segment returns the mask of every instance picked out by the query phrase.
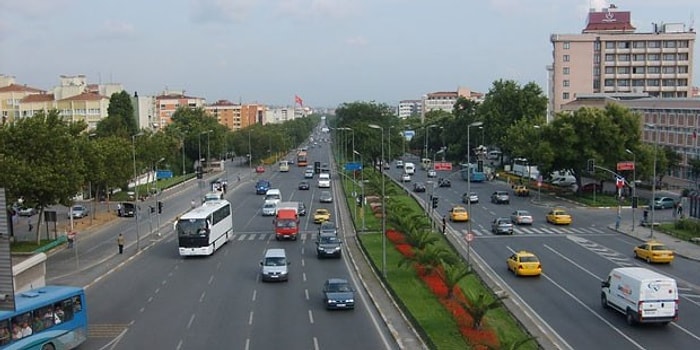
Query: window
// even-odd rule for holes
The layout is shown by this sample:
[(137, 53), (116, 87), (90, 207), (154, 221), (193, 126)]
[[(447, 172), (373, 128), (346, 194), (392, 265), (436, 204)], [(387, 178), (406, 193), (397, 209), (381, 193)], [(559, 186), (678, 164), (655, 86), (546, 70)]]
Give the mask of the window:
[(605, 73), (608, 74), (614, 74), (615, 67), (610, 66), (606, 66), (608, 67), (605, 67)]
[(563, 87), (569, 87), (570, 85), (570, 81), (568, 80), (563, 80)]
[(611, 62), (615, 60), (615, 55), (611, 54), (606, 54), (605, 57), (605, 61), (607, 62)]
[(593, 82), (593, 86), (594, 90), (599, 90), (600, 88), (600, 80), (598, 79), (594, 79)]
[(663, 79), (662, 84), (664, 86), (676, 86), (676, 80), (674, 79)]
[(596, 51), (600, 51), (601, 47), (601, 43), (599, 41), (595, 41), (594, 44), (594, 50)]
[(659, 61), (660, 59), (660, 55), (658, 54), (648, 54), (647, 56), (647, 60), (650, 61)]
[(617, 43), (617, 48), (622, 49), (629, 49), (630, 47), (630, 42), (625, 41), (621, 41)]
[(688, 53), (679, 53), (678, 56), (678, 60), (681, 61), (688, 61)]
[(647, 45), (648, 48), (660, 48), (661, 46), (660, 42), (658, 41), (649, 41)]
[(663, 61), (675, 61), (676, 59), (676, 54), (672, 53), (665, 53), (667, 54), (663, 54)]
[(570, 98), (570, 94), (568, 92), (564, 92), (562, 95), (562, 96), (564, 100), (568, 100)]
[(633, 57), (633, 61), (644, 61), (646, 57), (646, 55), (644, 54), (634, 54)]
[(658, 87), (660, 84), (659, 79), (649, 79), (646, 81), (646, 85), (649, 86), (654, 86)]
[(632, 69), (632, 73), (635, 74), (644, 74), (645, 72), (645, 67), (633, 67)]
[(563, 49), (567, 49), (566, 50), (570, 49), (570, 43), (569, 41), (565, 41), (564, 43), (563, 41)]
[(599, 54), (595, 54), (594, 57), (594, 63), (595, 63), (599, 64), (601, 60), (600, 61), (600, 56)]
[(645, 48), (646, 46), (646, 42), (642, 41), (636, 41), (634, 42), (633, 43), (633, 48)]
[(618, 55), (618, 61), (630, 61), (630, 55), (628, 54), (622, 54)]
[(664, 41), (663, 43), (663, 47), (666, 48), (674, 48), (678, 45), (676, 45), (676, 41), (670, 40), (668, 41)]
[(689, 43), (688, 40), (680, 40), (682, 41), (678, 41), (678, 47), (681, 48), (687, 48), (689, 47)]
[(662, 67), (662, 73), (667, 74), (672, 74), (676, 72), (676, 67), (674, 66), (666, 66)]
[(570, 68), (568, 67), (563, 67), (563, 74), (565, 75), (569, 75), (570, 73)]
[(650, 66), (648, 67), (647, 68), (647, 73), (652, 74), (659, 74), (661, 71), (660, 66)]
[(618, 80), (617, 85), (618, 86), (620, 86), (625, 87), (630, 86), (630, 81), (626, 79), (621, 79), (623, 80)]
[(620, 74), (629, 74), (630, 72), (630, 67), (618, 67), (617, 73)]
[(685, 74), (689, 73), (688, 72), (688, 66), (678, 66), (678, 70), (677, 68), (678, 73)]
[(606, 45), (605, 44), (606, 49), (614, 49), (615, 47), (615, 42), (609, 41), (605, 43)]
[(566, 54), (567, 55), (563, 55), (563, 61), (565, 62), (569, 62), (570, 60), (570, 55)]
[(615, 83), (614, 84), (615, 80), (613, 79), (605, 79), (604, 83), (606, 87), (613, 87)]
[(637, 87), (644, 86), (644, 79), (633, 79), (632, 82), (632, 86), (633, 86)]
[(599, 66), (595, 66), (593, 69), (593, 75), (596, 76), (600, 75), (600, 68)]

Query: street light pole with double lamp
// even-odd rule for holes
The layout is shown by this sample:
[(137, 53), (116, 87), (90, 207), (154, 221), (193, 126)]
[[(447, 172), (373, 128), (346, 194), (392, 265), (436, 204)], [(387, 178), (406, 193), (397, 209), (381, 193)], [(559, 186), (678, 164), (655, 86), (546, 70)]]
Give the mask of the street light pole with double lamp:
[[(381, 222), (382, 230), (382, 276), (386, 279), (386, 207), (385, 184), (385, 180), (384, 169), (383, 164), (379, 167), (380, 169), (382, 185), (382, 224)], [(371, 128), (378, 129), (381, 131), (381, 159), (384, 160), (384, 128), (378, 125), (374, 124), (367, 125)]]
[(134, 202), (134, 209), (135, 227), (137, 242), (137, 251), (140, 250), (140, 240), (139, 217), (140, 216), (138, 202), (139, 198), (138, 187), (138, 175), (136, 165), (136, 156), (135, 139), (144, 133), (140, 132), (132, 136), (132, 149), (133, 159), (134, 181), (134, 195), (135, 193)]
[[(471, 199), (469, 198), (467, 202), (469, 218), (468, 223), (468, 234), (472, 236), (472, 222)], [(470, 127), (478, 127), (483, 125), (484, 122), (478, 121), (472, 123), (468, 125), (467, 130), (467, 144), (470, 145)], [(471, 174), (468, 174), (467, 183), (467, 195), (471, 197)], [(467, 250), (468, 262), (467, 260), (469, 270), (471, 270), (470, 259), (469, 260), (470, 252), (470, 243), (471, 239), (467, 239)], [(472, 172), (471, 171), (471, 149), (468, 149), (468, 163), (469, 167), (468, 171)]]

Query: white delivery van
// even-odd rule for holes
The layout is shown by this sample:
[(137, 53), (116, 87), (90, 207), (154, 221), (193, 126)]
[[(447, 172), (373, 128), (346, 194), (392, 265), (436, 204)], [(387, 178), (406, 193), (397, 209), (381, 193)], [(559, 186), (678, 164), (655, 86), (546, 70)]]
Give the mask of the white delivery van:
[(601, 303), (604, 308), (612, 308), (624, 314), (628, 324), (643, 323), (661, 323), (666, 324), (677, 319), (678, 315), (678, 292), (676, 283), (674, 279), (645, 268), (637, 267), (614, 268), (609, 274), (606, 280), (602, 281)]
[(328, 173), (320, 173), (319, 176), (318, 183), (318, 187), (321, 188), (330, 188), (330, 174)]
[(277, 204), (282, 201), (282, 197), (281, 192), (279, 189), (268, 189), (265, 194), (265, 198), (263, 199), (267, 202), (268, 201), (273, 201)]
[(288, 267), (290, 263), (287, 259), (285, 250), (280, 248), (272, 248), (266, 250), (262, 260), (260, 261), (262, 281), (288, 281)]
[(415, 164), (411, 162), (406, 162), (404, 165), (404, 171), (405, 173), (410, 175), (414, 175), (415, 171)]

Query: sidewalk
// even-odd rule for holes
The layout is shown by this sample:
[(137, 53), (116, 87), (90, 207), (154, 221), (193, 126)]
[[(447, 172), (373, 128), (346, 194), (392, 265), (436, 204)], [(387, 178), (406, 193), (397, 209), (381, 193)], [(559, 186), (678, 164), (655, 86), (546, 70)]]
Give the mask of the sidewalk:
[[(662, 243), (674, 251), (677, 256), (684, 257), (691, 260), (700, 261), (700, 244), (697, 244), (679, 239), (664, 233), (660, 232), (655, 228), (653, 231), (653, 239)], [(651, 228), (638, 225), (633, 227), (631, 223), (624, 223), (623, 221), (617, 231), (637, 239), (641, 242), (650, 240)], [(615, 225), (613, 224), (608, 226), (611, 230), (615, 231)]]

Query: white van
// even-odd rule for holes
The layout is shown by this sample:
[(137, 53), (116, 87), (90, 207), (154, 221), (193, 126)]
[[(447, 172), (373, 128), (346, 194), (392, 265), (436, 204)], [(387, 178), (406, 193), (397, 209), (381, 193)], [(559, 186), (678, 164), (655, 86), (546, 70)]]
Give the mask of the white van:
[(274, 201), (277, 203), (276, 204), (282, 201), (282, 197), (281, 192), (279, 189), (268, 189), (265, 194), (265, 199), (264, 197), (265, 202), (270, 201)]
[(413, 175), (415, 174), (415, 164), (411, 162), (406, 162), (404, 165), (404, 171), (406, 174)]
[(280, 248), (272, 248), (265, 251), (263, 258), (260, 262), (261, 270), (261, 275), (262, 281), (288, 281), (288, 267), (290, 263), (287, 259), (285, 250)]
[(570, 175), (566, 175), (564, 176), (559, 176), (555, 177), (551, 180), (551, 184), (557, 186), (564, 187), (568, 187), (573, 185), (576, 184), (576, 179), (574, 176)]
[(321, 188), (330, 188), (330, 174), (328, 173), (320, 173), (319, 176), (318, 183), (318, 187)]
[(602, 281), (601, 302), (603, 308), (612, 308), (624, 314), (628, 324), (643, 323), (661, 323), (666, 324), (677, 319), (679, 302), (677, 286), (674, 279), (645, 268), (637, 267), (614, 268), (609, 274), (606, 280)]

